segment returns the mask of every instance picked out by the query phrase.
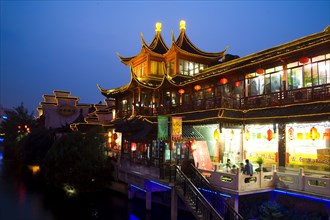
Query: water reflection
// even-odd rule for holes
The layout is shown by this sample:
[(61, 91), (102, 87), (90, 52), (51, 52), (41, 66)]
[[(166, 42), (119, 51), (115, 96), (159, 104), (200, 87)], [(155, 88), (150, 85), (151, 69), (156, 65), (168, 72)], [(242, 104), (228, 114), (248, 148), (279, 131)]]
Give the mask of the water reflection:
[[(51, 220), (74, 219), (100, 219), (123, 220), (127, 219), (134, 220), (144, 220), (158, 219), (156, 220), (170, 219), (170, 208), (157, 204), (152, 204), (152, 211), (145, 211), (145, 201), (140, 199), (128, 200), (126, 196), (116, 192), (109, 191), (85, 194), (80, 194), (75, 197), (68, 198), (63, 191), (48, 187), (39, 181), (37, 175), (33, 175), (32, 172), (27, 169), (28, 172), (22, 171), (18, 167), (14, 162), (0, 160), (0, 219), (7, 220)], [(190, 213), (179, 211), (178, 219), (194, 219)]]

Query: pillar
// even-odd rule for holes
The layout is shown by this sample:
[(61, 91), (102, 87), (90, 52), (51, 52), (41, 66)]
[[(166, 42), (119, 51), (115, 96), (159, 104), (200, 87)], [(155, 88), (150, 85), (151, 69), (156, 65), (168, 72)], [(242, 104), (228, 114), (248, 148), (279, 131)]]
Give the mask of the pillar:
[(239, 213), (239, 196), (240, 195), (236, 194), (234, 196), (234, 208), (237, 213)]
[(135, 189), (133, 187), (129, 186), (128, 189), (128, 199), (133, 199), (135, 196)]
[(177, 220), (177, 214), (178, 210), (177, 203), (177, 195), (174, 188), (172, 188), (171, 193), (171, 220)]
[(148, 190), (146, 192), (146, 210), (151, 210), (152, 198), (152, 192)]

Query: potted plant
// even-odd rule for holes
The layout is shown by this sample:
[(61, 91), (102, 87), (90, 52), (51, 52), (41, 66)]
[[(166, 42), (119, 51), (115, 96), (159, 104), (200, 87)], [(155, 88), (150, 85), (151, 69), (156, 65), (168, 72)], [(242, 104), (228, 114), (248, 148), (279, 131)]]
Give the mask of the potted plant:
[[(259, 172), (261, 171), (261, 167), (264, 162), (264, 159), (262, 157), (258, 157), (256, 161), (256, 163), (260, 166), (254, 171)], [(265, 169), (262, 170), (265, 171)]]

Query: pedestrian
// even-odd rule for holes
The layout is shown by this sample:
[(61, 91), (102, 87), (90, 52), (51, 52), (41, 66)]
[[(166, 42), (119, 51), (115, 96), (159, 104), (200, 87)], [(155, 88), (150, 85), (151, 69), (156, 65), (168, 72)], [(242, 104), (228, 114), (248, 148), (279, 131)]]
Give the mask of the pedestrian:
[(243, 161), (242, 163), (241, 161), (240, 166), (241, 172), (244, 173), (244, 169), (245, 169)]
[(246, 164), (244, 170), (244, 174), (252, 176), (253, 174), (253, 166), (249, 161), (248, 159), (245, 160)]

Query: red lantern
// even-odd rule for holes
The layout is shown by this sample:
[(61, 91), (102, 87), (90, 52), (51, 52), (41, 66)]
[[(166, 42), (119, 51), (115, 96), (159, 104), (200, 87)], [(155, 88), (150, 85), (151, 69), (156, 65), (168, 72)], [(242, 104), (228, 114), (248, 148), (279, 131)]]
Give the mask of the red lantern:
[(257, 74), (264, 74), (265, 70), (262, 68), (258, 68), (256, 71)]
[(227, 84), (228, 80), (227, 78), (222, 78), (221, 80), (220, 78), (220, 83), (223, 85)]
[(309, 58), (307, 57), (302, 57), (299, 59), (299, 63), (302, 64), (307, 64), (309, 62)]
[(209, 92), (212, 92), (212, 88), (209, 88), (205, 91)]
[(178, 92), (178, 93), (182, 95), (185, 91), (183, 89), (179, 89)]
[(238, 87), (242, 84), (241, 83), (240, 81), (236, 81), (235, 84), (236, 87)]
[(198, 91), (201, 89), (201, 86), (199, 85), (195, 85), (194, 88), (197, 92)]
[(316, 128), (314, 127), (312, 127), (310, 131), (310, 136), (313, 141), (316, 139), (317, 139), (318, 133)]
[(291, 140), (295, 139), (294, 138), (294, 130), (291, 126), (288, 130), (288, 138)]
[(273, 133), (271, 129), (268, 129), (267, 132), (267, 140), (270, 141), (272, 140), (272, 135)]
[(131, 145), (131, 151), (136, 151), (136, 147), (137, 147), (135, 142), (132, 142)]

